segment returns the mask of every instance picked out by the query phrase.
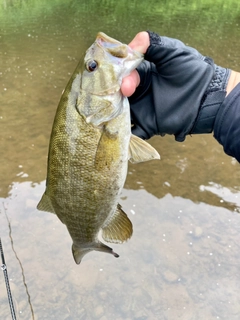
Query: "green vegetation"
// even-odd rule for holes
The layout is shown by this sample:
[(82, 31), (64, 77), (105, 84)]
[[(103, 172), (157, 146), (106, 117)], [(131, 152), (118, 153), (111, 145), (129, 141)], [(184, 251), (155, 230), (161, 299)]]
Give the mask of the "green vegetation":
[[(123, 0), (116, 1), (114, 0), (104, 0), (100, 1), (92, 0), (68, 0), (70, 1), (62, 0), (0, 0), (0, 24), (9, 19), (14, 19), (16, 23), (22, 19), (27, 20), (33, 17), (37, 18), (43, 15), (50, 16), (55, 13), (58, 9), (65, 7), (72, 10), (73, 14), (73, 17), (85, 12), (90, 12), (97, 15), (101, 10), (101, 15), (106, 15), (110, 14), (109, 18), (120, 18), (121, 14), (127, 15), (140, 14), (141, 18), (162, 14), (162, 19), (166, 20), (176, 15), (179, 16), (189, 14), (194, 14), (201, 11), (201, 15), (198, 17), (194, 16), (199, 20), (208, 18), (214, 21), (214, 20), (219, 19), (219, 13), (232, 19), (239, 17), (240, 11), (240, 4), (239, 0), (223, 1), (225, 0), (165, 0), (159, 1), (155, 0), (143, 1), (131, 0), (133, 1)], [(108, 8), (107, 12), (105, 12), (105, 8)], [(98, 8), (103, 8), (102, 10)]]
[[(4, 0), (0, 0), (0, 41), (3, 34), (5, 43), (15, 44), (9, 38), (12, 34), (19, 35), (36, 35), (44, 37), (54, 37), (58, 36), (62, 39), (63, 35), (72, 39), (84, 39), (86, 47), (90, 45), (94, 36), (98, 31), (102, 31), (124, 42), (130, 41), (135, 34), (141, 30), (152, 30), (160, 34), (172, 37), (178, 37), (190, 45), (196, 46), (199, 50), (203, 50), (209, 57), (214, 52), (220, 53), (230, 49), (227, 44), (236, 42), (239, 37), (240, 19), (240, 0), (147, 0), (117, 0)], [(233, 58), (231, 63), (234, 67), (238, 60)], [(225, 42), (225, 48), (222, 47)]]

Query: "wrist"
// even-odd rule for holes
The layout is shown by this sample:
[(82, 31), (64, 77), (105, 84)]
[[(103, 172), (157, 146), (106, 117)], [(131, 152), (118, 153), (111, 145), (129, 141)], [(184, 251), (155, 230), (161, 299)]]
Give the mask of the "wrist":
[(197, 117), (194, 125), (189, 134), (212, 133), (214, 125), (216, 116), (221, 105), (225, 98), (227, 90), (227, 86), (229, 82), (231, 70), (215, 65), (215, 73), (202, 99)]
[(238, 83), (240, 83), (240, 73), (232, 70), (228, 81), (226, 91), (227, 91), (227, 95), (233, 90)]

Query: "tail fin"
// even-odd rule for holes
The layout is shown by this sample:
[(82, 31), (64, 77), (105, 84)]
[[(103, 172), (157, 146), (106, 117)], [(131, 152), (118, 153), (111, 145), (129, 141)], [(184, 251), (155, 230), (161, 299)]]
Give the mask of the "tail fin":
[(87, 247), (82, 247), (78, 246), (73, 243), (72, 248), (72, 253), (76, 264), (80, 264), (83, 257), (89, 252), (94, 250), (109, 253), (113, 255), (117, 258), (119, 255), (113, 251), (113, 249), (100, 242), (96, 243), (93, 243), (91, 246)]

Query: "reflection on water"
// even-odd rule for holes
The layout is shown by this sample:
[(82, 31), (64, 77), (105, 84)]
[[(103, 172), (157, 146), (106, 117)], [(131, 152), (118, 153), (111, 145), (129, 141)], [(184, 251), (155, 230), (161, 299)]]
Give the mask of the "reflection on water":
[[(44, 188), (44, 182), (33, 188), (29, 182), (14, 184), (11, 196), (2, 200), (11, 224), (14, 247), (22, 264), (34, 313), (36, 319), (192, 319), (237, 319), (239, 312), (238, 290), (239, 286), (239, 270), (240, 230), (239, 215), (224, 208), (212, 206), (202, 203), (196, 204), (190, 200), (168, 194), (159, 199), (143, 189), (137, 191), (124, 189), (121, 198), (121, 203), (135, 226), (132, 239), (124, 245), (114, 245), (114, 249), (120, 254), (120, 259), (115, 259), (111, 256), (93, 252), (86, 256), (84, 262), (79, 266), (74, 263), (71, 252), (71, 240), (65, 226), (52, 214), (37, 211), (35, 207)], [(8, 269), (11, 276), (11, 287), (19, 317), (23, 319), (31, 319), (31, 313), (26, 292), (21, 277), (21, 269), (12, 250), (8, 236), (8, 226), (1, 207), (1, 231), (8, 263)], [(0, 298), (2, 319), (7, 319), (9, 312), (6, 293), (1, 289)], [(3, 279), (0, 279), (0, 286), (4, 287)]]
[[(184, 143), (176, 143), (172, 137), (153, 137), (150, 142), (161, 153), (162, 160), (129, 166), (129, 172), (122, 196), (121, 203), (133, 222), (134, 232), (132, 239), (124, 245), (116, 245), (121, 258), (117, 259), (96, 252), (90, 253), (80, 266), (75, 265), (71, 253), (71, 240), (65, 227), (54, 215), (37, 211), (36, 206), (44, 189), (48, 143), (52, 122), (60, 95), (84, 50), (93, 42), (96, 34), (100, 30), (122, 41), (128, 42), (140, 30), (151, 29), (162, 34), (179, 38), (215, 59), (216, 63), (240, 70), (239, 51), (240, 5), (238, 0), (230, 4), (223, 1), (152, 1), (144, 2), (123, 0), (116, 2), (108, 0), (100, 2), (92, 1), (72, 1), (68, 3), (62, 0), (46, 1), (31, 0), (27, 1), (0, 0), (0, 134), (1, 146), (0, 169), (0, 235), (3, 242), (14, 301), (19, 319), (38, 319), (183, 319), (239, 319), (240, 305), (238, 298), (238, 290), (240, 282), (239, 269), (240, 218), (238, 214), (240, 206), (240, 170), (237, 162), (223, 153), (222, 149), (210, 135), (188, 137)], [(11, 319), (3, 276), (0, 276), (0, 319)], [(11, 227), (15, 254), (12, 250), (5, 210)], [(27, 291), (22, 277), (24, 273)], [(22, 271), (16, 255), (21, 263)]]
[[(28, 298), (29, 307), (31, 311), (32, 319), (34, 320), (34, 314), (31, 302), (31, 298), (29, 293), (24, 272), (23, 266), (21, 262), (20, 258), (19, 258), (14, 246), (14, 241), (12, 235), (12, 229), (10, 221), (6, 212), (6, 208), (4, 206), (4, 202), (3, 205), (3, 210), (5, 214), (6, 219), (9, 231), (9, 236), (11, 243), (11, 248), (15, 256), (15, 257), (19, 264), (21, 271), (23, 285), (25, 286), (26, 294)], [(14, 320), (16, 316), (14, 304), (12, 307), (12, 304), (11, 289), (7, 289), (7, 287), (10, 285), (6, 283), (6, 288), (8, 293), (9, 306), (10, 306), (12, 318), (13, 316)], [(3, 248), (1, 253), (3, 256), (4, 258), (4, 253)], [(5, 260), (5, 258), (2, 259)], [(7, 280), (9, 283), (8, 279)]]

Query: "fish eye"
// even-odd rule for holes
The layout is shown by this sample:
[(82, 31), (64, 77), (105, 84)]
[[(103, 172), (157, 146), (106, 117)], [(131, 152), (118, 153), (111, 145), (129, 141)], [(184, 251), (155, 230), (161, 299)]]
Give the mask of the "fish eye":
[(92, 72), (96, 70), (98, 66), (98, 64), (95, 60), (91, 60), (87, 62), (86, 65), (86, 69), (90, 72)]

